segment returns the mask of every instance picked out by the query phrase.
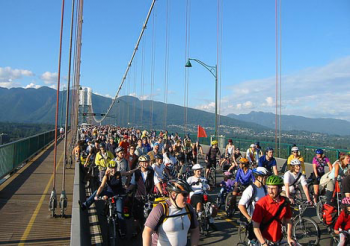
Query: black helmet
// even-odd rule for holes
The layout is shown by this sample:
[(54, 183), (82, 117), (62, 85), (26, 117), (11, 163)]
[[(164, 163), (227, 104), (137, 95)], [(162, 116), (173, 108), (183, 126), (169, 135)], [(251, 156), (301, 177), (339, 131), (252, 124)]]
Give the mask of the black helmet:
[(167, 188), (166, 188), (169, 193), (172, 191), (176, 192), (177, 193), (189, 193), (193, 191), (191, 187), (187, 182), (180, 179), (176, 179), (172, 180), (169, 180), (167, 183)]
[(118, 153), (125, 150), (120, 146), (115, 149), (115, 153)]
[(156, 156), (155, 154), (155, 159), (162, 159), (163, 161), (163, 156), (159, 154), (157, 154)]
[(99, 148), (107, 149), (106, 148), (105, 143), (100, 143)]

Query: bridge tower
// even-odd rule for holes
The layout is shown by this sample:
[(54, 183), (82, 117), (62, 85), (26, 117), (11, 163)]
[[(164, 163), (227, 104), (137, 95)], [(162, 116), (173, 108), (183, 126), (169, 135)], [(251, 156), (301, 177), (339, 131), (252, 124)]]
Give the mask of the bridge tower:
[(80, 117), (79, 122), (83, 123), (92, 124), (92, 117), (93, 113), (92, 106), (92, 89), (88, 87), (81, 87), (79, 93), (79, 113)]

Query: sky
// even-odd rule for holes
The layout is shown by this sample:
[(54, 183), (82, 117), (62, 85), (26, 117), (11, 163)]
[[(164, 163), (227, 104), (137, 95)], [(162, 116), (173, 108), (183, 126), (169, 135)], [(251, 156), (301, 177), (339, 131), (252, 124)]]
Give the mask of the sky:
[[(275, 112), (276, 98), (276, 38), (275, 1), (268, 0), (157, 0), (134, 60), (119, 96), (134, 95), (141, 99), (150, 99), (184, 106), (184, 101), (190, 107), (215, 112), (215, 78), (204, 67), (194, 61), (191, 68), (184, 68), (187, 58), (197, 59), (211, 66), (218, 65), (219, 114), (245, 114), (252, 111)], [(279, 42), (277, 63), (281, 86), (281, 102), (282, 114), (310, 117), (326, 117), (350, 120), (350, 0), (278, 0), (279, 23), (278, 32)], [(36, 88), (46, 86), (57, 88), (60, 25), (62, 1), (30, 0), (2, 0), (0, 4), (0, 87), (11, 87)], [(84, 16), (82, 41), (81, 86), (92, 88), (93, 93), (114, 98), (119, 87), (151, 4), (152, 0), (113, 0), (93, 1), (84, 1)], [(65, 5), (62, 54), (61, 89), (67, 85), (70, 24), (72, 1), (66, 0)], [(185, 94), (185, 84), (188, 83), (188, 99)], [(169, 88), (165, 94), (166, 83)]]

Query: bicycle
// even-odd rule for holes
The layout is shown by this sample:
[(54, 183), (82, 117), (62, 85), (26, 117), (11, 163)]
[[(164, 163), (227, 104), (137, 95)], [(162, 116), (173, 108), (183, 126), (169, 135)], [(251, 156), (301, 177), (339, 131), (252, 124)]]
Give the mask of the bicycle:
[(216, 187), (216, 168), (212, 166), (211, 166), (209, 170), (208, 177), (208, 183), (211, 185), (209, 186)]
[(344, 231), (340, 231), (339, 230), (339, 235), (335, 234), (334, 231), (332, 234), (331, 232), (332, 238), (330, 240), (329, 245), (332, 246), (337, 246), (339, 244), (340, 240), (339, 236), (340, 236), (340, 234), (344, 234), (345, 238), (345, 244), (343, 245), (349, 245), (350, 243), (350, 235), (349, 231), (342, 230)]
[(295, 206), (291, 206), (297, 213), (292, 219), (293, 224), (292, 231), (293, 237), (301, 244), (314, 245), (318, 245), (320, 238), (320, 232), (319, 228), (317, 224), (312, 218), (304, 217), (302, 216), (306, 210), (307, 209), (311, 207), (307, 202), (303, 202), (303, 201), (296, 198), (295, 199)]
[[(206, 236), (209, 234), (210, 220), (212, 213), (212, 204), (209, 200), (206, 188), (203, 188), (203, 201), (204, 199), (203, 206), (203, 210), (201, 214), (202, 215), (198, 217), (198, 219), (200, 227), (200, 234)], [(204, 187), (205, 187), (204, 183), (203, 186)]]
[[(110, 197), (106, 200), (102, 197), (98, 197), (97, 200), (105, 200), (106, 202), (106, 208), (108, 209), (106, 212), (108, 228), (108, 235), (109, 245), (117, 245), (117, 240), (118, 222), (118, 218), (116, 208), (116, 200), (119, 198), (123, 198), (127, 196), (123, 194), (124, 195), (117, 195)], [(123, 236), (119, 234), (120, 238)]]

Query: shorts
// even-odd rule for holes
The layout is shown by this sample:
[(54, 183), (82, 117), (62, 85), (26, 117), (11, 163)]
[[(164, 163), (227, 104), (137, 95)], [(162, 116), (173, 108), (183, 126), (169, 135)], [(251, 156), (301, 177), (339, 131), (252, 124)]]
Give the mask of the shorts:
[[(318, 181), (317, 178), (314, 178), (313, 183), (313, 185), (319, 185), (320, 183), (320, 178)], [(325, 173), (318, 173), (318, 177), (322, 177)]]
[(204, 201), (203, 194), (195, 194), (191, 196), (191, 205), (196, 209), (197, 204), (200, 202), (203, 204)]
[(208, 164), (207, 162), (206, 167), (208, 169), (210, 169), (213, 165), (215, 169), (216, 167), (216, 160), (208, 160)]

